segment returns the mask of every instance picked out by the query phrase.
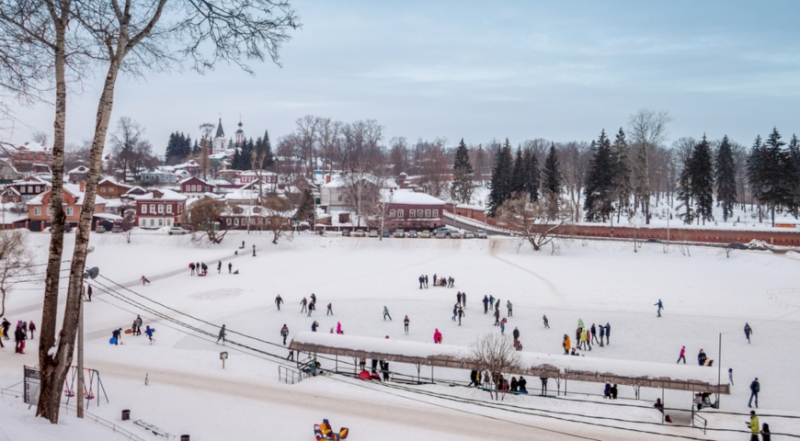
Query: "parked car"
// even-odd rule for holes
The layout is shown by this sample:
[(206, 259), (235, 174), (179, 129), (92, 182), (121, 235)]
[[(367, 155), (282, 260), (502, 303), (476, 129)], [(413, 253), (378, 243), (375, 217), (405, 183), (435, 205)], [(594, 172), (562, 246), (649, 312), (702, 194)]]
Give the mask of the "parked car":
[(114, 225), (111, 231), (113, 233), (122, 233), (123, 231), (122, 227), (119, 225)]
[(95, 230), (95, 233), (104, 233), (107, 231), (105, 227), (101, 225), (98, 225)]
[(454, 239), (460, 239), (462, 236), (460, 232), (458, 231), (451, 231), (450, 233), (450, 237)]
[(408, 237), (411, 238), (417, 238), (418, 236), (418, 235), (416, 230), (410, 230), (408, 233)]
[(422, 232), (421, 230), (419, 237), (422, 238), (431, 238), (431, 232), (428, 230), (423, 230)]
[(188, 234), (186, 230), (180, 227), (170, 227), (167, 234), (172, 235), (176, 234), (179, 235), (183, 235)]
[(466, 231), (463, 236), (464, 239), (473, 239), (476, 237), (474, 233), (470, 231)]
[(476, 230), (475, 234), (477, 238), (485, 239), (487, 238), (487, 234), (485, 230), (479, 229), (477, 230)]
[(383, 238), (389, 238), (390, 236), (390, 232), (387, 228), (386, 230), (383, 230), (381, 235), (382, 235)]
[(446, 230), (441, 230), (441, 229), (437, 231), (435, 235), (436, 238), (447, 238), (447, 234)]
[(356, 230), (351, 233), (352, 237), (366, 237), (366, 233), (362, 230)]
[(405, 236), (404, 230), (402, 229), (396, 229), (394, 233), (393, 234), (394, 237), (399, 238), (404, 238)]
[(350, 237), (351, 235), (351, 231), (349, 230), (343, 230), (342, 232), (342, 236), (346, 237)]
[(369, 233), (369, 237), (373, 238), (377, 238), (378, 236), (378, 231), (376, 230), (370, 230)]

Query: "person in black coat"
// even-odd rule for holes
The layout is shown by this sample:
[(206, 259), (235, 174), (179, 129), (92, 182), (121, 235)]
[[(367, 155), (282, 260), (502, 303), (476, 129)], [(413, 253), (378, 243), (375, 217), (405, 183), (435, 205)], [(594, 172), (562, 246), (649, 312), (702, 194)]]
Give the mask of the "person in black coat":
[(704, 365), (707, 360), (707, 356), (702, 348), (700, 350), (697, 357), (699, 366), (704, 366)]
[(487, 296), (485, 295), (483, 300), (482, 301), (484, 305), (484, 313), (487, 314), (488, 312), (488, 306), (489, 300)]
[(517, 382), (518, 390), (521, 393), (523, 393), (527, 394), (527, 390), (526, 387), (527, 381), (521, 376), (520, 376)]

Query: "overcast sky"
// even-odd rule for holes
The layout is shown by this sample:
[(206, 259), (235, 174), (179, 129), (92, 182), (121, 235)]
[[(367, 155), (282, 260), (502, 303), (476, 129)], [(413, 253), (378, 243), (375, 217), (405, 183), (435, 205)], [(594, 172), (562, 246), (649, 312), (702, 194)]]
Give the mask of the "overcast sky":
[[(470, 145), (508, 136), (513, 144), (536, 137), (562, 141), (595, 139), (602, 128), (612, 132), (625, 125), (629, 114), (643, 108), (668, 111), (674, 120), (669, 126), (670, 140), (685, 136), (718, 138), (725, 134), (748, 146), (758, 134), (766, 135), (775, 125), (787, 138), (800, 129), (800, 1), (599, 1), (527, 2), (406, 1), (402, 2), (293, 0), (303, 26), (281, 50), (282, 68), (270, 63), (254, 64), (254, 77), (232, 67), (221, 66), (204, 76), (191, 72), (151, 75), (145, 79), (119, 78), (112, 122), (125, 115), (143, 124), (157, 153), (163, 153), (169, 133), (182, 130), (196, 138), (199, 123), (216, 122), (220, 112), (227, 135), (233, 133), (241, 113), (246, 135), (256, 137), (268, 129), (273, 140), (293, 130), (296, 119), (308, 114), (346, 121), (375, 118), (384, 128), (384, 141), (399, 135), (411, 140), (445, 137), (451, 145), (463, 137)], [(66, 141), (77, 143), (92, 136), (101, 74), (70, 95)], [(35, 129), (52, 133), (52, 107), (15, 108), (18, 119), (11, 141), (22, 144)]]

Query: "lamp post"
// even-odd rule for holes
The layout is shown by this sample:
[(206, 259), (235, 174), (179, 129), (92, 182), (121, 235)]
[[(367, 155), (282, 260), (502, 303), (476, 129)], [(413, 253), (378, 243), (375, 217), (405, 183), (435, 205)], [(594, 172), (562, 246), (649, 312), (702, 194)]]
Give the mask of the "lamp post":
[[(84, 416), (84, 386), (83, 357), (84, 335), (83, 302), (84, 304), (83, 294), (84, 286), (82, 286), (80, 302), (79, 303), (79, 314), (78, 333), (77, 337), (78, 341), (77, 348), (78, 355), (77, 356), (77, 383), (78, 381), (77, 417), (82, 419)], [(99, 273), (99, 270), (96, 266), (84, 272), (83, 278), (86, 279), (88, 278), (95, 279)]]

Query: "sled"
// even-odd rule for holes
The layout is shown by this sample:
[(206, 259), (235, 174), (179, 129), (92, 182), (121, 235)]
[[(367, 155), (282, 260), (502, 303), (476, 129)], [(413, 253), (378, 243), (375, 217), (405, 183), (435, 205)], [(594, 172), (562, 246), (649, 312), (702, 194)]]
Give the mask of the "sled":
[(114, 345), (117, 343), (117, 339), (114, 337), (113, 337), (109, 340), (109, 344)]
[(123, 332), (126, 334), (131, 334), (135, 331), (132, 329), (127, 329)]
[(704, 362), (703, 366), (712, 367), (713, 365), (714, 360), (710, 359), (708, 359)]
[(344, 427), (340, 429), (339, 433), (335, 433), (330, 427), (329, 424), (323, 423), (323, 425), (317, 424), (314, 425), (314, 432), (316, 440), (319, 441), (327, 440), (334, 441), (345, 440), (349, 433), (349, 429)]

